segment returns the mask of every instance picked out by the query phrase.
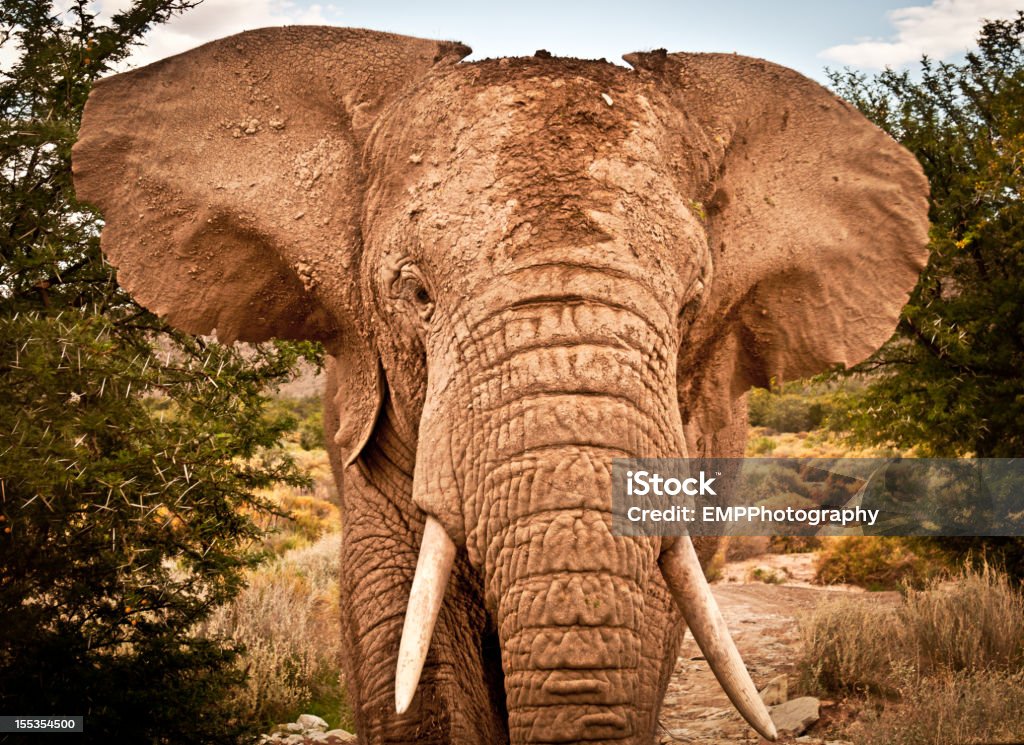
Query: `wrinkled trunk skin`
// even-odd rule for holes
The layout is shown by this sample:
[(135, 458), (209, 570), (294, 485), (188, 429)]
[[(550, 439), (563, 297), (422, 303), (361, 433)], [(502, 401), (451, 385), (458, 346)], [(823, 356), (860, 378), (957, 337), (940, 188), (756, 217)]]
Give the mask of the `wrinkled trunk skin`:
[(674, 397), (675, 347), (632, 310), (607, 303), (550, 298), (497, 313), (476, 328), (476, 369), (469, 371), (471, 400), (464, 408), (475, 412), (453, 435), (464, 447), (454, 458), (470, 465), (464, 476), (466, 540), (470, 562), (483, 569), (486, 607), (499, 628), (511, 743), (606, 741), (652, 743), (658, 703), (662, 700), (683, 628), (664, 587), (657, 565), (661, 539), (616, 537), (611, 534), (611, 459), (630, 456), (683, 456), (686, 451)]

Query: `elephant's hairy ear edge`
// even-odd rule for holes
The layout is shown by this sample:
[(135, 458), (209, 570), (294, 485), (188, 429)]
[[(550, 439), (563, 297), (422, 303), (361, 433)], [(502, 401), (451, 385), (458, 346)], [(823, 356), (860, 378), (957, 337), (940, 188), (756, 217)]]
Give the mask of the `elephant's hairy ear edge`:
[[(813, 81), (793, 71), (761, 60), (726, 54), (653, 54), (630, 57), (642, 74), (660, 81), (673, 104), (699, 125), (718, 164), (716, 182), (705, 185), (706, 194), (720, 193), (719, 209), (709, 211), (707, 225), (713, 268), (709, 299), (681, 354), (680, 366), (697, 374), (704, 354), (725, 336), (738, 340), (731, 364), (736, 379), (727, 384), (721, 370), (712, 375), (721, 390), (700, 392), (695, 395), (739, 395), (751, 385), (809, 376), (838, 365), (850, 366), (864, 360), (888, 339), (928, 257), (928, 183), (916, 158), (856, 110)], [(679, 148), (694, 146), (680, 138)]]

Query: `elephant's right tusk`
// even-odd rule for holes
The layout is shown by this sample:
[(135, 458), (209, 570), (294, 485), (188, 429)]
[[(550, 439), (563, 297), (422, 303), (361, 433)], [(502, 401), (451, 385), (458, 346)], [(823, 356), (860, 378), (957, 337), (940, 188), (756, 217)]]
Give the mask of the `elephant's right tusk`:
[(670, 549), (664, 552), (659, 561), (662, 573), (675, 602), (685, 619), (694, 638), (727, 696), (747, 722), (762, 736), (771, 741), (778, 739), (776, 729), (769, 713), (758, 693), (727, 628), (701, 568), (690, 536), (680, 536)]
[(397, 663), (395, 693), (396, 712), (401, 715), (407, 711), (415, 695), (451, 571), (456, 550), (455, 545), (439, 521), (428, 515), (421, 545), (404, 623)]

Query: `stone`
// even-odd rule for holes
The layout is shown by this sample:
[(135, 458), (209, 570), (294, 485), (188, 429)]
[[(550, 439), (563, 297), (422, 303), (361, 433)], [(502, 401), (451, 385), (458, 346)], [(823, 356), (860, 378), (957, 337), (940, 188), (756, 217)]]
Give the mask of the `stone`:
[(790, 700), (784, 703), (771, 708), (771, 716), (780, 735), (798, 736), (802, 734), (820, 718), (820, 702), (817, 698), (806, 696)]
[(305, 731), (326, 731), (329, 725), (326, 721), (319, 717), (311, 714), (303, 714), (295, 722)]
[(770, 706), (776, 706), (785, 703), (788, 697), (788, 684), (786, 675), (779, 675), (771, 680), (759, 693), (761, 698), (765, 705)]
[(289, 724), (282, 725), (283, 731), (291, 733), (301, 733), (303, 728), (300, 724), (296, 723), (287, 723)]
[(325, 734), (329, 738), (335, 738), (327, 740), (332, 745), (358, 745), (359, 742), (356, 736), (342, 729), (335, 729), (327, 731)]

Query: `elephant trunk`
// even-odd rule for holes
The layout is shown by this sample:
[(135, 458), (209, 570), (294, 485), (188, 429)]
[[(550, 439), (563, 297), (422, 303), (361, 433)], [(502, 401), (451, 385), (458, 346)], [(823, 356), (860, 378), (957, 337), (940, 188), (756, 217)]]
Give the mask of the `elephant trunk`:
[[(552, 305), (528, 309), (529, 327), (522, 311), (503, 318), (506, 342), (488, 376), (503, 381), (482, 403), (496, 429), (479, 424), (479, 440), (466, 459), (479, 463), (479, 479), (466, 478), (467, 503), (472, 512), (466, 537), (470, 556), (484, 568), (487, 601), (501, 641), (510, 737), (513, 744), (598, 741), (648, 741), (652, 733), (652, 672), (644, 661), (646, 587), (658, 570), (661, 539), (616, 537), (611, 532), (611, 465), (613, 457), (679, 455), (685, 453), (674, 397), (674, 356), (670, 345), (623, 308)], [(522, 340), (518, 331), (541, 331)]]
[(497, 610), (512, 743), (573, 742), (640, 738), (648, 723), (640, 721), (642, 622), (644, 611), (643, 578), (654, 564), (656, 550), (652, 543), (612, 537), (608, 513), (595, 509), (565, 509), (524, 518), (511, 530), (494, 560), (499, 567), (491, 584), (498, 597)]
[[(492, 315), (473, 329), (483, 340), (468, 346), (481, 355), (463, 374), (434, 375), (421, 424), (414, 497), (429, 515), (402, 642), (396, 692), (399, 711), (412, 697), (455, 549), (452, 537), (464, 540), (471, 563), (483, 569), (487, 608), (498, 625), (512, 744), (614, 740), (644, 742), (653, 737), (655, 684), (643, 660), (646, 641), (667, 631), (645, 626), (646, 589), (663, 574), (704, 651), (742, 713), (753, 688), (718, 614), (687, 537), (662, 554), (662, 539), (613, 536), (611, 530), (611, 460), (616, 457), (670, 457), (686, 453), (675, 397), (675, 344), (654, 331), (643, 315), (617, 304), (547, 298)], [(447, 495), (459, 494), (457, 508)]]

